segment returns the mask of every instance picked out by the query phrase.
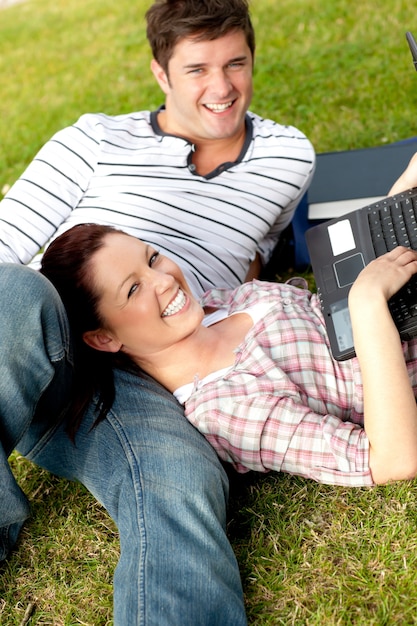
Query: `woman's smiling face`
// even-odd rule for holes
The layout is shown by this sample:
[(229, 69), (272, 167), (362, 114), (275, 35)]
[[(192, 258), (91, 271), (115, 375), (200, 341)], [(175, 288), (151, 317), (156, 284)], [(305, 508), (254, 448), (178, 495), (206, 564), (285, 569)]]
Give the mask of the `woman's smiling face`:
[(173, 347), (185, 339), (198, 328), (203, 318), (203, 310), (192, 294), (179, 267), (171, 260), (161, 255), (150, 246), (132, 236), (118, 232), (105, 235), (103, 240), (104, 244), (92, 257), (89, 264), (93, 288), (99, 297), (99, 313), (106, 328), (86, 332), (83, 339), (92, 347), (99, 350), (114, 352), (121, 350), (132, 357), (140, 365), (154, 356), (159, 357), (164, 351)]

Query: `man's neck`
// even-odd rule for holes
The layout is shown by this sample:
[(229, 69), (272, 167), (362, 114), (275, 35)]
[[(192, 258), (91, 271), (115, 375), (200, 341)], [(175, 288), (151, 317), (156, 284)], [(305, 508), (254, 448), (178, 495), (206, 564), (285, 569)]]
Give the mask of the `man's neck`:
[(244, 130), (239, 138), (235, 137), (233, 139), (215, 140), (208, 142), (203, 142), (195, 143), (195, 150), (192, 156), (192, 162), (195, 166), (198, 174), (204, 176), (215, 170), (225, 163), (234, 163), (238, 158), (243, 148), (245, 137)]
[(186, 138), (194, 145), (194, 151), (192, 155), (192, 162), (195, 167), (198, 174), (204, 176), (212, 172), (225, 163), (232, 163), (236, 161), (241, 153), (245, 142), (246, 132), (246, 124), (244, 123), (240, 132), (236, 135), (222, 139), (204, 140), (193, 138), (167, 124), (166, 111), (163, 109), (158, 112), (157, 119), (160, 129), (165, 133)]

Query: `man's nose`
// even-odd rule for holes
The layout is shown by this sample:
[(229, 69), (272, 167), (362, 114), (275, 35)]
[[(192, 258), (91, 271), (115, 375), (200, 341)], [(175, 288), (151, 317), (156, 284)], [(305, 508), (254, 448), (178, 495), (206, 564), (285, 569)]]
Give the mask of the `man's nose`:
[(230, 93), (231, 86), (231, 82), (229, 77), (226, 71), (222, 69), (217, 71), (213, 73), (212, 78), (210, 85), (211, 90), (217, 97), (219, 99), (226, 96)]

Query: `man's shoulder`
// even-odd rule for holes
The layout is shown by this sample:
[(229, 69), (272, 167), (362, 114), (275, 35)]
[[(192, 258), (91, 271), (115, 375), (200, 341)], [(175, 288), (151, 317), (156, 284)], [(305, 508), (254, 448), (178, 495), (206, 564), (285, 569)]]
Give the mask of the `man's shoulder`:
[(81, 115), (75, 123), (74, 126), (81, 127), (88, 127), (92, 128), (97, 127), (103, 127), (109, 129), (119, 129), (135, 127), (139, 127), (145, 125), (149, 127), (150, 125), (151, 111), (139, 111), (124, 114), (112, 115), (101, 112), (92, 112)]
[(65, 143), (76, 141), (80, 144), (93, 144), (100, 145), (104, 142), (109, 145), (116, 145), (120, 147), (133, 148), (155, 142), (156, 135), (151, 121), (152, 115), (150, 111), (140, 111), (130, 113), (115, 115), (99, 112), (86, 113), (80, 116), (74, 123), (60, 130), (54, 135), (53, 139)]
[(314, 148), (306, 135), (296, 127), (279, 123), (270, 119), (262, 117), (251, 112), (248, 113), (252, 126), (252, 145), (247, 155), (259, 162), (263, 159), (289, 159), (293, 161), (303, 162), (308, 166), (307, 171), (303, 173), (308, 175), (315, 160), (315, 155)]
[(273, 138), (306, 138), (303, 132), (291, 125), (283, 124), (268, 118), (263, 117), (251, 111), (247, 114), (252, 124), (253, 130), (253, 135), (256, 140), (257, 137), (266, 138), (270, 137)]

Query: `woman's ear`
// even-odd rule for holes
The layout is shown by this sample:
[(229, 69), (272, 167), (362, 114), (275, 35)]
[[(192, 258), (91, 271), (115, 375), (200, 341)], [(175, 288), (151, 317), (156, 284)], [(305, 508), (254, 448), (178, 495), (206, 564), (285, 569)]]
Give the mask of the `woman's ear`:
[(122, 347), (122, 343), (113, 337), (112, 335), (101, 329), (91, 331), (86, 331), (83, 335), (83, 341), (90, 347), (94, 349), (99, 351), (110, 352), (114, 353), (119, 351)]

